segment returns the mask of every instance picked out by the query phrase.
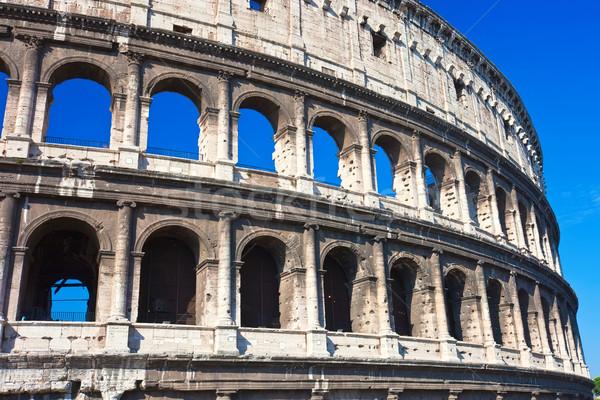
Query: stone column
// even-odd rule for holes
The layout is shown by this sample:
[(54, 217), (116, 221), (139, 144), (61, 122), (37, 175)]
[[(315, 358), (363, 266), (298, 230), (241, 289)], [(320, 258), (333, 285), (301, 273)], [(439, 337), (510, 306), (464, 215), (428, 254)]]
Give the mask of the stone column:
[(542, 348), (542, 351), (545, 356), (546, 362), (546, 368), (550, 369), (554, 369), (554, 360), (553, 355), (550, 349), (549, 342), (548, 332), (542, 306), (540, 291), (539, 286), (539, 282), (535, 282), (534, 296), (534, 300), (538, 318), (537, 318), (539, 334)]
[(25, 287), (21, 288), (24, 283), (25, 278), (24, 273), (27, 267), (28, 249), (27, 247), (13, 247), (12, 250), (14, 254), (13, 261), (12, 281), (9, 290), (8, 288), (10, 301), (8, 304), (6, 319), (14, 321), (21, 317), (21, 312), (22, 300), (25, 294)]
[(217, 40), (222, 43), (229, 45), (233, 45), (234, 43), (233, 36), (234, 26), (234, 21), (232, 13), (232, 0), (220, 0), (216, 2), (217, 8), (216, 6), (215, 24), (217, 27)]
[(13, 132), (6, 135), (7, 143), (7, 156), (12, 157), (27, 158), (29, 154), (29, 148), (31, 140), (31, 132), (35, 108), (36, 94), (36, 82), (38, 81), (41, 55), (43, 47), (43, 41), (39, 38), (26, 35), (23, 39), (26, 48), (25, 52), (21, 85), (19, 96), (16, 109), (16, 115)]
[(553, 295), (554, 300), (553, 302), (551, 311), (554, 315), (556, 323), (555, 328), (559, 350), (560, 356), (563, 360), (564, 367), (567, 372), (572, 371), (572, 365), (570, 365), (570, 358), (568, 352), (564, 328), (565, 324), (563, 324), (562, 317), (559, 307), (558, 301), (558, 297), (555, 292)]
[(427, 208), (427, 198), (424, 174), (423, 161), (422, 157), (421, 136), (418, 131), (414, 131), (412, 135), (413, 152), (413, 156), (415, 163), (415, 183), (417, 192), (416, 197), (417, 201), (415, 205), (418, 209), (423, 209)]
[(128, 296), (130, 300), (130, 306), (131, 310), (128, 317), (131, 322), (138, 322), (139, 314), (139, 299), (141, 270), (141, 266), (143, 258), (145, 253), (141, 252), (131, 252), (131, 256), (133, 261), (132, 273), (130, 274), (129, 281), (130, 286), (128, 292)]
[(296, 64), (305, 65), (305, 45), (302, 36), (302, 8), (303, 2), (296, 0), (289, 2), (289, 26), (288, 45), (290, 49), (289, 61)]
[(373, 178), (373, 170), (371, 154), (371, 147), (369, 138), (368, 115), (366, 111), (360, 110), (357, 117), (359, 139), (359, 143), (361, 147), (361, 166), (363, 186), (363, 193), (368, 194), (374, 192)]
[(306, 284), (307, 324), (307, 330), (322, 329), (319, 320), (319, 307), (318, 278), (316, 260), (316, 240), (315, 238), (316, 232), (319, 228), (318, 225), (311, 223), (306, 223), (304, 226), (304, 261), (306, 268)]
[(218, 96), (217, 100), (219, 110), (217, 132), (217, 167), (215, 179), (233, 180), (233, 167), (236, 161), (231, 159), (231, 137), (230, 133), (231, 129), (230, 118), (231, 105), (230, 100), (230, 82), (231, 74), (225, 71), (219, 71), (218, 76)]
[(313, 185), (309, 169), (309, 164), (310, 148), (307, 138), (305, 102), (306, 94), (303, 92), (297, 90), (294, 95), (294, 110), (295, 114), (296, 142), (295, 156), (296, 162), (296, 176), (297, 182), (296, 189), (302, 192), (312, 194), (313, 192)]
[(536, 247), (533, 249), (538, 260), (544, 260), (544, 253), (542, 250), (542, 245), (541, 241), (542, 239), (539, 234), (538, 219), (535, 213), (534, 207), (531, 207), (530, 211), (530, 215), (529, 217), (531, 222), (530, 229), (532, 229), (534, 245)]
[(376, 291), (377, 295), (379, 327), (379, 331), (380, 335), (385, 335), (393, 333), (390, 320), (390, 307), (388, 281), (388, 274), (385, 260), (384, 243), (386, 239), (381, 236), (374, 237), (373, 248), (373, 253), (375, 268), (375, 272), (377, 280), (377, 287)]
[(527, 233), (523, 231), (523, 227), (521, 223), (521, 218), (516, 190), (516, 188), (513, 184), (510, 195), (514, 211), (513, 216), (513, 225), (516, 233), (517, 241), (517, 247), (522, 251), (528, 250), (528, 245), (525, 238)]
[(434, 303), (438, 335), (440, 342), (441, 357), (443, 361), (458, 361), (456, 350), (456, 340), (449, 335), (444, 291), (443, 268), (440, 262), (440, 255), (444, 252), (438, 248), (433, 248), (430, 258), (430, 265), (432, 280), (434, 287)]
[(117, 234), (116, 243), (115, 262), (113, 274), (113, 286), (110, 322), (116, 322), (127, 321), (126, 314), (126, 302), (127, 284), (129, 265), (129, 257), (133, 211), (137, 204), (132, 201), (121, 201), (116, 202), (119, 209), (117, 216)]
[(237, 215), (231, 211), (223, 211), (219, 213), (218, 231), (219, 237), (218, 261), (217, 306), (217, 326), (215, 330), (214, 351), (215, 354), (231, 355), (238, 355), (237, 342), (237, 328), (234, 324), (232, 317), (232, 301), (231, 297), (232, 289), (232, 279), (231, 275), (233, 266), (231, 259), (231, 222)]
[(499, 347), (495, 341), (493, 334), (493, 330), (491, 321), (489, 305), (487, 297), (487, 288), (483, 268), (483, 261), (478, 261), (475, 273), (476, 274), (477, 282), (481, 305), (481, 317), (484, 345), (486, 349), (486, 354), (488, 361), (494, 363), (498, 361), (497, 353), (497, 348)]
[(119, 165), (123, 167), (138, 168), (139, 154), (138, 142), (140, 101), (139, 100), (141, 67), (143, 59), (142, 55), (134, 52), (127, 52), (126, 54), (128, 61), (128, 84), (126, 90), (126, 100), (124, 120), (124, 127), (122, 141), (120, 148)]
[(474, 221), (471, 220), (467, 198), (466, 187), (465, 182), (463, 161), (462, 160), (462, 153), (457, 149), (454, 154), (453, 161), (454, 159), (454, 168), (456, 172), (456, 177), (458, 189), (458, 197), (459, 207), (461, 218), (466, 229), (470, 231)]
[(8, 193), (4, 192), (0, 194), (0, 199), (2, 199), (0, 211), (0, 346), (1, 346), (3, 335), (3, 329), (6, 322), (6, 315), (4, 311), (6, 292), (6, 278), (10, 262), (11, 249), (15, 220), (15, 214), (18, 198), (20, 197), (19, 193)]
[(517, 348), (520, 352), (520, 361), (522, 366), (529, 367), (531, 363), (531, 350), (527, 345), (525, 337), (524, 324), (529, 322), (522, 320), (521, 310), (518, 295), (518, 289), (516, 283), (516, 273), (511, 270), (509, 280), (509, 286), (511, 301), (513, 305), (513, 321), (514, 319)]
[(490, 207), (493, 224), (493, 234), (498, 238), (504, 238), (506, 237), (502, 229), (500, 222), (499, 213), (496, 195), (495, 184), (493, 174), (491, 168), (487, 168), (486, 178), (489, 196)]

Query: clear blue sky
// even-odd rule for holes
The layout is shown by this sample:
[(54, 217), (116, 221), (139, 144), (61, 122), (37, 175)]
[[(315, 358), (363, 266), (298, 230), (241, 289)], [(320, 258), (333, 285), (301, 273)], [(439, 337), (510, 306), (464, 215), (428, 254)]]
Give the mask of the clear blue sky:
[(600, 78), (598, 74), (600, 59), (600, 47), (597, 40), (600, 14), (600, 2), (593, 0), (575, 0), (571, 2), (507, 0), (424, 0), (423, 2), (469, 38), (500, 70), (511, 82), (519, 93), (532, 119), (541, 141), (548, 198), (557, 217), (561, 231), (560, 252), (564, 276), (574, 289), (579, 299), (578, 320), (586, 359), (592, 377), (600, 375), (600, 328), (598, 316), (600, 284), (599, 256), (595, 253), (600, 246), (600, 158), (597, 153), (600, 148), (600, 125), (598, 121), (600, 101)]
[[(595, 153), (600, 147), (599, 105), (600, 79), (597, 73), (600, 57), (596, 36), (600, 11), (600, 3), (592, 0), (563, 3), (543, 1), (491, 0), (428, 0), (424, 2), (475, 43), (512, 83), (520, 94), (536, 126), (543, 149), (545, 175), (548, 187), (548, 198), (557, 216), (561, 229), (560, 253), (565, 277), (575, 290), (580, 300), (578, 319), (587, 363), (593, 377), (600, 375), (600, 342), (595, 335), (599, 334), (597, 319), (599, 282), (598, 257), (593, 254), (599, 245), (600, 207), (600, 159)], [(91, 83), (66, 82), (55, 89), (48, 136), (79, 138), (104, 142), (109, 140), (110, 118), (110, 96), (100, 85)], [(149, 146), (197, 153), (198, 113), (191, 102), (176, 94), (165, 93), (155, 96), (150, 115)], [(252, 132), (240, 132), (240, 163), (273, 169), (273, 161), (262, 151), (252, 150), (265, 146), (272, 148), (272, 132), (267, 121), (244, 112), (240, 120), (241, 126), (246, 118), (253, 126)], [(331, 158), (337, 151), (334, 141), (323, 132), (317, 131), (314, 137), (315, 159)], [(381, 151), (376, 154), (377, 169), (380, 173), (381, 192), (389, 185), (390, 175), (385, 157)], [(332, 165), (316, 164), (315, 175), (320, 180), (340, 184)], [(0, 111), (6, 96), (6, 85), (0, 81)], [(81, 127), (98, 126), (95, 132)], [(103, 113), (91, 112), (95, 108), (103, 109)]]

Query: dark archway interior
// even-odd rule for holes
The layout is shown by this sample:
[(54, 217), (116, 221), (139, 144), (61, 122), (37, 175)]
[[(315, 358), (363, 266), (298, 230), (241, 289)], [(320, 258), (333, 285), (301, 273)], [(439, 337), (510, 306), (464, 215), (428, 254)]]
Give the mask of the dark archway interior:
[(490, 279), (486, 289), (488, 300), (489, 309), (491, 322), (494, 341), (498, 344), (503, 345), (503, 340), (500, 319), (500, 305), (502, 298), (502, 288), (501, 283), (494, 279)]
[(413, 297), (416, 281), (416, 268), (412, 266), (410, 261), (404, 260), (399, 260), (392, 268), (390, 274), (392, 281), (392, 309), (394, 321), (395, 332), (400, 335), (407, 336), (413, 336), (413, 326), (411, 317)]
[(496, 194), (497, 204), (499, 216), (500, 224), (502, 231), (505, 235), (508, 235), (507, 228), (506, 218), (507, 206), (507, 195), (505, 191), (501, 188), (496, 188)]
[(351, 312), (352, 282), (356, 274), (357, 263), (355, 254), (350, 250), (346, 248), (335, 248), (329, 252), (325, 258), (323, 265), (323, 269), (325, 270), (324, 281), (325, 311), (326, 329), (332, 331), (352, 332), (352, 327)]
[[(22, 317), (27, 320), (46, 320), (65, 319), (85, 321), (93, 321), (95, 317), (95, 310), (98, 274), (98, 266), (96, 262), (98, 253), (97, 242), (84, 233), (76, 230), (54, 230), (47, 234), (33, 247), (27, 281), (27, 287), (24, 298)], [(65, 312), (74, 314), (67, 317), (63, 314), (53, 314), (52, 291), (57, 292), (69, 285), (68, 280), (79, 281), (80, 285), (86, 288), (89, 295), (86, 311), (82, 313), (74, 310)]]
[(463, 274), (457, 271), (451, 271), (446, 275), (445, 282), (446, 305), (448, 324), (449, 334), (457, 340), (463, 340), (463, 331), (461, 321), (462, 302), (465, 286), (465, 278)]
[(138, 322), (183, 324), (190, 325), (195, 324), (196, 261), (194, 253), (184, 241), (170, 236), (155, 236), (147, 241), (143, 248), (144, 256), (142, 260), (141, 273)]
[(478, 218), (478, 204), (480, 192), (480, 186), (481, 182), (480, 178), (478, 174), (472, 171), (468, 171), (465, 175), (465, 183), (467, 195), (467, 200), (470, 217), (473, 222), (479, 223)]
[(550, 316), (550, 309), (549, 304), (546, 300), (546, 299), (542, 297), (541, 299), (541, 303), (544, 321), (545, 321), (546, 333), (548, 340), (548, 344), (552, 353), (555, 351), (553, 341), (553, 336), (551, 335), (550, 324), (551, 323)]
[(245, 252), (242, 257), (243, 265), (240, 272), (241, 284), (240, 292), (241, 298), (241, 324), (245, 327), (253, 327), (280, 328), (279, 295), (279, 274), (277, 264), (274, 258), (269, 251), (262, 247), (257, 245), (251, 245), (251, 248)]

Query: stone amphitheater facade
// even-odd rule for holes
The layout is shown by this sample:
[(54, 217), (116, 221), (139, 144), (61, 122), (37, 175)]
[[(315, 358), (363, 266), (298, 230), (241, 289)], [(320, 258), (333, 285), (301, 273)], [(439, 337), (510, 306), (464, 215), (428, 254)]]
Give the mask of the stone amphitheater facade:
[[(558, 253), (559, 229), (545, 194), (540, 144), (529, 116), (513, 86), (477, 48), (432, 10), (413, 0), (266, 0), (14, 0), (0, 3), (0, 70), (10, 77), (0, 149), (0, 238), (1, 394), (7, 398), (200, 399), (589, 399), (591, 386), (576, 321), (577, 298), (562, 274)], [(110, 143), (105, 148), (48, 141), (46, 135), (53, 87), (73, 77), (100, 82), (112, 94)], [(154, 95), (166, 91), (179, 92), (194, 102), (200, 114), (197, 160), (151, 154), (147, 149), (149, 108)], [(265, 114), (274, 129), (276, 174), (238, 165), (238, 118), (243, 107)], [(81, 323), (48, 319), (48, 292), (55, 281), (70, 278), (80, 280), (90, 292), (88, 315)], [(312, 135), (316, 126), (327, 131), (338, 144), (340, 188), (313, 179)], [(377, 194), (374, 163), (374, 144), (384, 149), (393, 167), (395, 198)], [(426, 170), (435, 183), (426, 182)]]

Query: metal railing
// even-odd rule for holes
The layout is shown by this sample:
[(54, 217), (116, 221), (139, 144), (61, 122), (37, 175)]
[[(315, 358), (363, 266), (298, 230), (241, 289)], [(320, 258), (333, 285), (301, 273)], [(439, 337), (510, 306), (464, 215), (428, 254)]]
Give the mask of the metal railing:
[(76, 311), (53, 311), (49, 313), (43, 308), (36, 307), (23, 311), (22, 320), (29, 321), (71, 321), (76, 322), (95, 321), (95, 313), (83, 311), (84, 312)]
[(267, 172), (272, 173), (277, 173), (277, 171), (275, 169), (271, 168), (258, 166), (246, 164), (238, 163), (235, 165), (238, 167), (255, 170)]
[(138, 319), (138, 322), (154, 323), (171, 324), (183, 324), (181, 325), (193, 324), (195, 319), (194, 316), (188, 313), (182, 314), (171, 313), (165, 312), (148, 312), (146, 313), (141, 313)]
[(169, 157), (186, 159), (195, 160), (201, 159), (199, 153), (167, 149), (152, 147), (147, 147), (146, 152), (147, 154), (151, 154)]
[(108, 142), (97, 141), (77, 139), (71, 138), (64, 138), (58, 137), (46, 136), (45, 141), (47, 143), (68, 145), (84, 147), (105, 148), (109, 148), (110, 143)]

